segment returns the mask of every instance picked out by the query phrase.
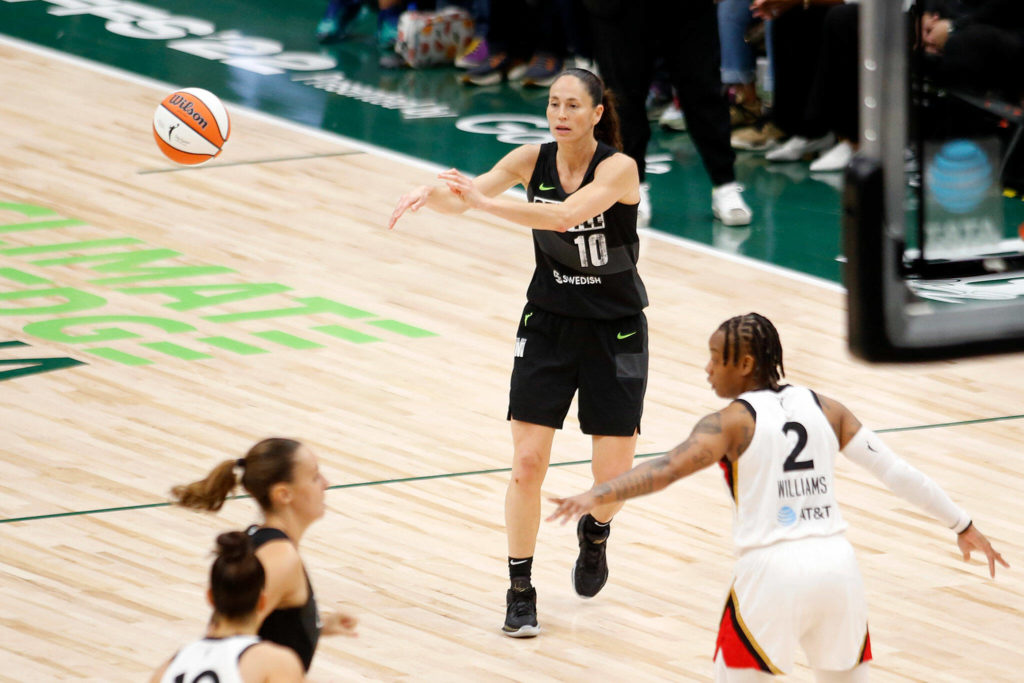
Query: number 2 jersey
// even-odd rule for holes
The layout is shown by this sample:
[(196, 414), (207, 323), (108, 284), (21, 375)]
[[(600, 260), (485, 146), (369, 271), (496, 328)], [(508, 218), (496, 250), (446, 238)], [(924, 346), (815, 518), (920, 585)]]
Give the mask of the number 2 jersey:
[(744, 393), (736, 399), (751, 411), (756, 424), (752, 441), (735, 463), (724, 457), (720, 463), (734, 504), (733, 536), (737, 554), (781, 541), (816, 536), (829, 536), (843, 532), (846, 527), (839, 510), (834, 491), (834, 467), (839, 448), (839, 442), (814, 393), (806, 388), (786, 384), (777, 391), (768, 389)]
[[(563, 233), (547, 230), (533, 230), (536, 267), (527, 295), (529, 301), (544, 310), (564, 316), (597, 319), (615, 319), (638, 314), (648, 303), (646, 291), (637, 271), (639, 244), (636, 228), (637, 206), (618, 202), (604, 212), (595, 216)], [(556, 162), (557, 142), (542, 144), (532, 176), (526, 188), (529, 202), (562, 203), (571, 195), (561, 188)], [(593, 181), (596, 168), (601, 161), (616, 153), (615, 148), (598, 141), (598, 146), (582, 181), (580, 188)]]

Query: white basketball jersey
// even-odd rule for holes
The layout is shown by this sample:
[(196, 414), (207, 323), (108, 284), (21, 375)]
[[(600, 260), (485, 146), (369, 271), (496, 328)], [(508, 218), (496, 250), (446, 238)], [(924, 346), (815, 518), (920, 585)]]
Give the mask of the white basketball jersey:
[(814, 536), (828, 536), (842, 532), (846, 527), (838, 508), (834, 492), (834, 465), (840, 444), (812, 391), (788, 384), (778, 391), (764, 390), (743, 393), (738, 400), (748, 403), (755, 413), (756, 428), (749, 446), (736, 462), (720, 461), (735, 505), (733, 534), (737, 553), (782, 541)]
[(239, 659), (246, 650), (261, 641), (257, 636), (240, 635), (226, 638), (207, 638), (191, 643), (180, 650), (171, 662), (162, 678), (160, 683), (243, 683), (238, 667)]

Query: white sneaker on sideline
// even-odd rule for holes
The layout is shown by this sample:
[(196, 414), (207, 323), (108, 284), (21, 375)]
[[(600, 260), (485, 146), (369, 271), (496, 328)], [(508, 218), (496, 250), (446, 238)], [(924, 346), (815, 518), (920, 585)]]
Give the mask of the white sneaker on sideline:
[(649, 183), (643, 182), (640, 185), (640, 200), (638, 206), (637, 228), (646, 228), (650, 226), (651, 212), (650, 190)]
[(794, 136), (777, 148), (768, 152), (764, 157), (769, 161), (777, 162), (786, 161), (799, 161), (806, 155), (825, 150), (835, 145), (835, 136), (830, 133), (822, 137), (813, 139), (809, 139), (799, 136)]
[(666, 131), (681, 132), (687, 130), (686, 120), (679, 106), (673, 101), (664, 111), (659, 118), (658, 123), (660, 128)]
[(851, 142), (843, 141), (837, 144), (811, 163), (809, 170), (812, 172), (835, 172), (844, 170), (852, 159), (854, 152)]
[(712, 209), (714, 217), (727, 226), (742, 226), (750, 224), (752, 220), (752, 211), (742, 197), (743, 186), (736, 182), (730, 182), (712, 189)]

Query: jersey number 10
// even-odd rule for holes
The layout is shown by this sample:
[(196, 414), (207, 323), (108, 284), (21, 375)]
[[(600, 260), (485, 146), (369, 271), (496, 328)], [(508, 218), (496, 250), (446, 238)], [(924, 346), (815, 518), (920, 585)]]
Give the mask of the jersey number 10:
[[(585, 268), (589, 265), (598, 266), (602, 266), (608, 263), (609, 259), (606, 238), (604, 234), (600, 233), (594, 233), (589, 236), (589, 240), (583, 235), (576, 237), (573, 241), (577, 246), (579, 252), (581, 267)], [(589, 248), (590, 261), (588, 263), (588, 242)]]

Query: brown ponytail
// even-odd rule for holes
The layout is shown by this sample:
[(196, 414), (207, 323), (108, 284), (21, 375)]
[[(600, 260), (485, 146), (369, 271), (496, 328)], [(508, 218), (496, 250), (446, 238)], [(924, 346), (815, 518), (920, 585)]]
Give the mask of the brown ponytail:
[(204, 479), (185, 485), (174, 486), (171, 491), (172, 496), (177, 504), (190, 508), (211, 511), (216, 511), (220, 509), (228, 496), (238, 483), (234, 471), (236, 460), (229, 460), (221, 463), (212, 470)]
[(617, 150), (622, 151), (623, 147), (620, 129), (619, 119), (616, 108), (616, 98), (613, 92), (606, 88), (600, 77), (588, 70), (580, 68), (571, 68), (564, 71), (559, 78), (563, 76), (572, 76), (578, 79), (584, 86), (591, 98), (594, 107), (600, 104), (604, 106), (604, 111), (594, 130), (594, 138), (611, 146)]
[[(174, 486), (171, 491), (176, 503), (189, 508), (211, 511), (219, 510), (236, 485), (241, 483), (245, 490), (254, 497), (263, 510), (271, 510), (270, 490), (277, 483), (292, 481), (295, 454), (302, 443), (291, 439), (281, 438), (267, 438), (251, 447), (244, 458), (222, 462), (202, 480), (185, 485)], [(234, 467), (239, 467), (243, 470), (240, 480), (235, 475)]]
[(594, 134), (596, 139), (609, 145), (621, 152), (624, 148), (621, 136), (619, 119), (616, 107), (616, 98), (613, 91), (605, 88), (601, 104), (605, 107), (601, 118), (595, 127)]

